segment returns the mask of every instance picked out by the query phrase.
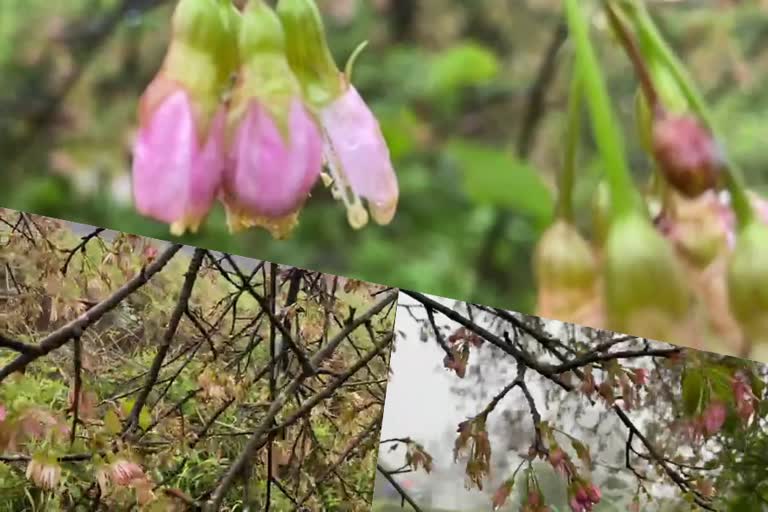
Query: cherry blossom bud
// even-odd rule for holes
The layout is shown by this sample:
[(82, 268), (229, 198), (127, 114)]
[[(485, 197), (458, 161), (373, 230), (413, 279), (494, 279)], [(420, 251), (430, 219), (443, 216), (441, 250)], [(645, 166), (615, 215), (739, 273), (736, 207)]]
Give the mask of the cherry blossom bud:
[(643, 368), (633, 369), (634, 382), (638, 386), (643, 386), (647, 384), (648, 378), (648, 370)]
[(664, 115), (654, 120), (653, 133), (653, 143), (654, 155), (666, 179), (674, 188), (687, 197), (697, 197), (706, 191), (714, 188), (717, 184), (723, 160), (720, 150), (713, 137), (696, 118), (689, 115)]
[(671, 246), (653, 227), (649, 221), (639, 214), (631, 214), (625, 217), (617, 219), (611, 227), (605, 247), (605, 302), (610, 329), (619, 332), (629, 333), (649, 338), (674, 341), (688, 312), (690, 298), (684, 274)]
[(758, 221), (753, 221), (742, 229), (738, 236), (729, 264), (727, 277), (729, 302), (732, 313), (741, 325), (746, 338), (752, 342), (754, 352), (751, 357), (764, 361), (768, 361), (768, 324), (768, 272), (768, 225)]
[[(377, 119), (350, 80), (351, 67), (357, 52), (350, 60), (344, 73), (339, 70), (329, 50), (322, 20), (314, 0), (279, 0), (277, 11), (287, 34), (287, 54), (291, 67), (301, 83), (305, 96), (318, 113), (324, 136), (324, 157), (331, 176), (323, 177), (335, 197), (342, 201), (347, 211), (348, 222), (355, 230), (363, 227), (369, 222), (369, 214), (377, 224), (388, 225), (394, 217), (399, 199), (399, 186), (388, 147)], [(362, 201), (367, 202), (367, 211)]]
[(597, 287), (598, 272), (596, 258), (589, 244), (572, 224), (563, 220), (559, 220), (545, 231), (537, 245), (534, 255), (534, 267), (537, 283), (538, 294), (537, 315), (546, 318), (554, 318), (565, 322), (584, 323), (584, 305), (594, 300), (599, 293)]
[(600, 488), (595, 485), (594, 483), (590, 483), (586, 488), (587, 495), (590, 501), (595, 504), (599, 503), (601, 501), (602, 495)]
[(726, 405), (719, 401), (712, 401), (703, 414), (704, 428), (708, 436), (711, 436), (720, 431), (725, 421), (727, 414)]

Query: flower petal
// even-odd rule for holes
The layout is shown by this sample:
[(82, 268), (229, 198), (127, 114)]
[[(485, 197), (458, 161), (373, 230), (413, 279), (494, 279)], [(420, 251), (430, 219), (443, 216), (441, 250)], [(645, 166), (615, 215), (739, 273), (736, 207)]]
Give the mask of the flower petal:
[(399, 188), (397, 178), (392, 164), (389, 151), (377, 120), (358, 92), (353, 86), (349, 86), (345, 93), (321, 111), (321, 120), (327, 136), (325, 151), (329, 165), (341, 176), (333, 176), (337, 181), (340, 177), (354, 194), (367, 200), (371, 215), (378, 224), (388, 224), (394, 216), (399, 197)]
[(257, 101), (252, 101), (236, 133), (232, 153), (233, 162), (225, 176), (225, 200), (230, 208), (241, 215), (252, 218), (258, 226), (266, 224), (256, 219), (263, 217), (273, 222), (296, 213), (304, 204), (322, 169), (322, 143), (319, 130), (300, 100), (296, 98), (291, 102), (288, 121), (288, 130), (283, 134), (272, 114), (265, 106)]
[(219, 185), (224, 163), (222, 155), (223, 133), (223, 113), (216, 114), (206, 146), (201, 150), (189, 97), (186, 91), (180, 88), (161, 103), (141, 128), (134, 149), (133, 172), (133, 187), (135, 203), (139, 212), (160, 221), (172, 224), (188, 225), (194, 230), (211, 207)]

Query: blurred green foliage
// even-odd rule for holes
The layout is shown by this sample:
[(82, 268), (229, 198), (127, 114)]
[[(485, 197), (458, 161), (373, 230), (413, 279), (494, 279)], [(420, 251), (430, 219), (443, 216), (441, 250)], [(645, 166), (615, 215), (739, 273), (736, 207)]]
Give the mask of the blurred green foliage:
[[(378, 116), (391, 149), (401, 186), (400, 208), (392, 226), (370, 226), (357, 233), (346, 224), (344, 210), (319, 187), (303, 213), (298, 230), (289, 241), (273, 241), (262, 231), (230, 236), (221, 209), (216, 211), (200, 234), (182, 239), (187, 243), (441, 295), (531, 312), (534, 292), (530, 266), (531, 248), (552, 214), (552, 176), (559, 168), (569, 69), (567, 47), (557, 55), (555, 80), (544, 92), (541, 119), (523, 156), (519, 152), (533, 86), (561, 16), (559, 0), (419, 0), (321, 0), (333, 50), (341, 66), (362, 39), (371, 43), (356, 64), (354, 81)], [(130, 141), (136, 125), (136, 101), (159, 66), (167, 40), (172, 0), (75, 0), (54, 3), (41, 0), (4, 0), (0, 5), (0, 157), (3, 166), (0, 205), (159, 238), (171, 238), (166, 226), (138, 217), (130, 206)], [(757, 0), (727, 6), (712, 0), (649, 2), (661, 25), (706, 92), (726, 133), (728, 150), (747, 171), (749, 181), (758, 189), (766, 183), (768, 156), (761, 146), (768, 101), (764, 86), (768, 77), (768, 18)], [(597, 27), (604, 63), (630, 144), (633, 167), (641, 180), (647, 176), (647, 161), (636, 142), (631, 113), (635, 84), (628, 62), (601, 27)], [(583, 218), (599, 172), (590, 140), (585, 140), (577, 193), (577, 210)]]

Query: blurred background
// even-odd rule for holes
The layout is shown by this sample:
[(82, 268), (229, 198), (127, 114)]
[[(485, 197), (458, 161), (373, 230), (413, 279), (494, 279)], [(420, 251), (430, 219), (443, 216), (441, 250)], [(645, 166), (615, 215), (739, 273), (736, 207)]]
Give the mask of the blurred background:
[[(392, 153), (401, 186), (400, 209), (390, 227), (370, 226), (357, 233), (347, 225), (343, 208), (319, 188), (302, 214), (300, 226), (290, 240), (277, 242), (261, 231), (232, 236), (226, 230), (223, 211), (218, 208), (200, 234), (182, 239), (186, 243), (420, 291), (531, 312), (534, 296), (530, 262), (531, 248), (551, 217), (553, 176), (560, 164), (569, 61), (562, 49), (564, 37), (557, 0), (320, 0), (334, 54), (341, 66), (361, 40), (371, 41), (356, 67), (354, 82), (378, 116)], [(136, 101), (159, 67), (167, 42), (172, 0), (1, 0), (0, 11), (0, 202), (2, 206), (169, 240), (168, 227), (142, 218), (133, 212), (130, 191), (130, 146), (136, 126)], [(763, 147), (768, 106), (768, 6), (766, 1), (648, 0), (654, 15), (705, 91), (728, 138), (726, 146), (747, 173), (749, 182), (759, 191), (768, 177), (768, 156)], [(647, 175), (647, 164), (636, 140), (632, 115), (635, 85), (628, 62), (598, 25), (602, 58), (624, 123), (633, 164), (639, 177)], [(587, 136), (577, 188), (578, 211), (585, 212), (600, 172)]]

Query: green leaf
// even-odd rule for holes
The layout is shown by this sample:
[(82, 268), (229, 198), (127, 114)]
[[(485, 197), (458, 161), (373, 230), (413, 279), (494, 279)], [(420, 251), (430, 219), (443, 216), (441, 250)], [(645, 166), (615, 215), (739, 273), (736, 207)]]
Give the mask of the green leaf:
[(497, 57), (491, 50), (473, 42), (464, 42), (450, 48), (436, 56), (432, 62), (428, 77), (429, 89), (432, 95), (438, 96), (455, 92), (461, 88), (485, 84), (497, 76), (500, 67)]
[(139, 425), (142, 430), (146, 430), (151, 426), (152, 422), (152, 418), (150, 413), (147, 408), (142, 408), (142, 409), (139, 415)]
[(105, 429), (111, 434), (119, 434), (122, 429), (120, 420), (116, 412), (112, 409), (107, 411), (104, 419)]
[(682, 395), (684, 411), (686, 415), (691, 416), (695, 414), (698, 410), (704, 390), (704, 386), (705, 382), (702, 373), (698, 370), (690, 370), (685, 373), (682, 380)]
[(456, 141), (449, 143), (447, 150), (449, 157), (456, 161), (462, 172), (465, 190), (470, 199), (476, 204), (504, 208), (528, 215), (545, 224), (552, 218), (554, 207), (553, 196), (534, 168), (504, 151), (491, 146), (465, 141)]

